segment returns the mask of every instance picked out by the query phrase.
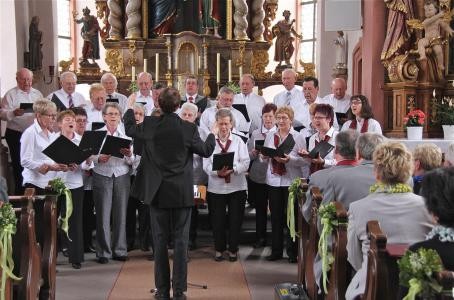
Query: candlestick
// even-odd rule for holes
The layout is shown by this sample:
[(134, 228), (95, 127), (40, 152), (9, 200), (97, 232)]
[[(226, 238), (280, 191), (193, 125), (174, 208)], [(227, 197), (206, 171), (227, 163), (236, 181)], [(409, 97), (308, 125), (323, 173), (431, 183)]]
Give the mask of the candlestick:
[(135, 66), (132, 66), (131, 77), (131, 81), (134, 82), (135, 80)]
[(143, 66), (143, 72), (147, 72), (147, 59), (144, 59)]
[(158, 83), (159, 79), (159, 53), (156, 53), (156, 57), (155, 70), (155, 81), (157, 81)]
[(220, 81), (220, 53), (217, 53), (217, 57), (216, 55), (217, 61), (217, 67), (216, 71), (217, 69), (216, 76), (216, 82), (219, 83)]
[(232, 72), (231, 65), (231, 61), (229, 58), (228, 63), (228, 82), (232, 82)]
[(240, 80), (243, 74), (243, 68), (240, 64), (239, 69), (239, 78)]

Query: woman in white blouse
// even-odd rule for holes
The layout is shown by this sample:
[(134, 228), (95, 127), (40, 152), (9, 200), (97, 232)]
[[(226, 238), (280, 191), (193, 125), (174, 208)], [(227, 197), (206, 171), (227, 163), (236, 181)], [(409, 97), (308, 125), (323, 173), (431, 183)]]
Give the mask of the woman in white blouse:
[[(219, 261), (223, 260), (223, 252), (228, 249), (230, 261), (236, 261), (238, 248), (240, 231), (243, 219), (246, 197), (247, 184), (245, 174), (248, 169), (250, 160), (246, 144), (242, 140), (239, 136), (232, 134), (231, 130), (234, 125), (232, 112), (228, 109), (219, 109), (216, 113), (215, 117), (219, 132), (216, 138), (217, 143), (213, 154), (230, 152), (234, 152), (233, 170), (225, 167), (218, 171), (212, 171), (213, 161), (213, 155), (209, 158), (204, 158), (203, 163), (203, 168), (208, 175), (208, 193), (212, 222), (215, 245), (215, 260)], [(226, 230), (227, 223), (229, 232), (228, 248), (227, 249)], [(228, 206), (228, 223), (226, 219), (226, 209)]]
[(259, 159), (259, 150), (256, 146), (256, 141), (260, 141), (264, 142), (266, 135), (276, 131), (275, 114), (277, 107), (274, 103), (267, 103), (262, 109), (262, 119), (261, 126), (253, 131), (247, 145), (248, 145), (249, 156), (252, 163), (249, 171), (248, 190), (248, 198), (250, 202), (255, 204), (256, 212), (256, 241), (253, 248), (257, 248), (266, 246), (266, 231), (268, 204), (268, 189), (266, 183), (266, 171), (269, 163)]
[[(109, 258), (120, 261), (127, 261), (127, 248), (125, 228), (126, 220), (126, 215), (130, 186), (130, 168), (134, 161), (134, 156), (131, 148), (125, 148), (120, 150), (124, 157), (120, 158), (104, 154), (101, 154), (94, 160), (95, 166), (93, 170), (93, 196), (95, 204), (96, 214), (96, 227), (97, 251), (98, 263), (104, 264), (108, 263)], [(110, 102), (106, 103), (102, 111), (106, 126), (100, 129), (107, 131), (107, 135), (111, 135), (125, 139), (130, 139), (124, 132), (123, 127), (119, 126), (122, 114), (118, 104)]]
[[(286, 226), (286, 216), (288, 196), (288, 188), (294, 179), (302, 176), (302, 170), (308, 163), (298, 155), (298, 150), (306, 148), (304, 136), (299, 133), (292, 128), (294, 113), (292, 108), (288, 106), (284, 106), (277, 109), (276, 113), (277, 127), (277, 131), (268, 133), (265, 139), (264, 146), (270, 148), (276, 149), (288, 139), (293, 139), (295, 144), (291, 151), (283, 157), (276, 156), (272, 158), (261, 155), (261, 159), (268, 162), (266, 174), (266, 182), (269, 187), (268, 192), (269, 202), (269, 206), (271, 213), (272, 237), (272, 251), (266, 260), (273, 261), (283, 258), (284, 230)], [(296, 263), (297, 251), (296, 243), (292, 241), (289, 234), (287, 234), (287, 253), (289, 262)]]
[(351, 96), (350, 103), (351, 113), (349, 110), (349, 120), (344, 123), (342, 127), (341, 131), (352, 129), (356, 130), (361, 133), (370, 132), (382, 134), (382, 130), (380, 124), (373, 117), (372, 109), (366, 96), (362, 95), (355, 95)]
[[(68, 235), (69, 239), (68, 243), (69, 247), (69, 261), (74, 269), (80, 269), (84, 258), (83, 222), (83, 204), (84, 198), (83, 175), (83, 170), (89, 170), (93, 165), (92, 161), (86, 160), (79, 166), (75, 164), (68, 165), (68, 171), (62, 176), (66, 186), (71, 191), (72, 199), (73, 211), (69, 219), (69, 230)], [(70, 110), (66, 110), (59, 113), (57, 119), (57, 124), (61, 131), (56, 136), (62, 135), (78, 146), (82, 137), (75, 132), (76, 125), (74, 112)], [(63, 202), (61, 213), (65, 212), (66, 203)]]

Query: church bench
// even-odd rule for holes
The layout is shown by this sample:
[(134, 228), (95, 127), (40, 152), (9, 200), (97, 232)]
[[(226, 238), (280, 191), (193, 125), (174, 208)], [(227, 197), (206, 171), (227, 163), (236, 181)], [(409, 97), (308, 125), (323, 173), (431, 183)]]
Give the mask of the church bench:
[(439, 295), (438, 299), (443, 300), (450, 300), (454, 299), (454, 272), (453, 272), (445, 270), (444, 271), (438, 272), (435, 276), (439, 284), (443, 287), (443, 292)]
[(14, 210), (18, 219), (17, 227), (17, 231), (13, 238), (13, 255), (15, 263), (15, 267), (14, 274), (22, 279), (18, 281), (13, 281), (14, 287), (14, 293), (17, 299), (37, 299), (42, 282), (41, 275), (41, 250), (36, 240), (35, 219), (35, 212), (33, 208), (33, 204), (35, 189), (26, 189), (23, 196), (10, 196), (9, 200), (12, 205), (16, 207)]
[(317, 226), (318, 220), (318, 209), (322, 200), (322, 195), (319, 188), (315, 186), (313, 186), (310, 191), (312, 199), (311, 214), (311, 218), (309, 222), (309, 232), (308, 239), (304, 248), (305, 252), (305, 259), (304, 263), (305, 267), (305, 287), (309, 298), (313, 300), (317, 299), (319, 297), (317, 285), (313, 267), (316, 255), (318, 251), (318, 245), (319, 235)]
[(304, 204), (306, 200), (306, 193), (308, 189), (308, 183), (306, 178), (302, 178), (301, 183), (299, 188), (301, 197), (298, 198), (298, 216), (297, 218), (298, 222), (297, 226), (297, 230), (301, 237), (298, 240), (298, 283), (304, 286), (305, 282), (305, 260), (306, 252), (304, 248), (309, 238), (309, 225), (304, 218), (302, 212)]

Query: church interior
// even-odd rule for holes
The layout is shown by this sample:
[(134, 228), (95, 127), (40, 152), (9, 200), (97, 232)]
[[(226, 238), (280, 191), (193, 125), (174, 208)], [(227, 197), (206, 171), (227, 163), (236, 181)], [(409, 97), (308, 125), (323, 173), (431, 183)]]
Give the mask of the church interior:
[[(98, 300), (106, 299), (454, 299), (454, 0), (181, 0), (1, 0), (0, 95), (0, 299)], [(214, 133), (214, 154), (206, 158), (191, 153), (194, 204), (184, 228), (184, 243), (175, 236), (175, 217), (164, 227), (171, 231), (165, 250), (171, 260), (172, 287), (178, 286), (179, 271), (186, 282), (183, 289), (161, 289), (162, 266), (155, 242), (160, 240), (153, 221), (153, 204), (133, 195), (142, 169), (150, 166), (140, 161), (151, 151), (150, 141), (131, 136), (128, 124), (126, 111), (141, 111), (141, 122), (167, 116), (163, 98), (174, 90), (180, 104), (174, 112), (193, 124), (205, 145)], [(216, 157), (239, 143), (230, 166), (214, 167)], [(223, 141), (221, 120), (228, 110), (228, 142)], [(74, 143), (48, 150), (65, 136)], [(106, 151), (109, 134), (118, 139)], [(188, 270), (178, 268), (181, 256)], [(182, 113), (194, 110), (190, 121)], [(270, 127), (264, 118), (273, 115)], [(199, 180), (197, 168), (204, 174)], [(243, 150), (247, 158), (239, 159)]]

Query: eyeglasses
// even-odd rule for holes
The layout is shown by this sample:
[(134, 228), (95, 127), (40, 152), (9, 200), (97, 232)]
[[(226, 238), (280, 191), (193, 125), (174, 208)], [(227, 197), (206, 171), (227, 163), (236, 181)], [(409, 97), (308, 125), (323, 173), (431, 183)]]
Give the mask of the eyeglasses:
[(57, 114), (49, 114), (45, 113), (41, 115), (46, 116), (47, 116), (51, 118), (56, 118), (57, 116)]
[(117, 116), (121, 115), (118, 113), (111, 113), (113, 112), (109, 113), (104, 114), (111, 117), (113, 116)]
[(320, 120), (325, 119), (328, 117), (324, 116), (314, 116), (313, 119), (316, 120)]
[(277, 119), (275, 120), (282, 121), (280, 120), (284, 121), (289, 120), (289, 117), (285, 116), (280, 116), (275, 118)]
[(89, 121), (85, 119), (82, 120), (76, 120), (76, 123), (86, 123)]
[(358, 105), (362, 104), (362, 101), (360, 100), (352, 100), (351, 103), (351, 105)]

